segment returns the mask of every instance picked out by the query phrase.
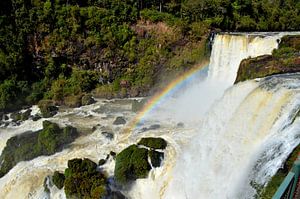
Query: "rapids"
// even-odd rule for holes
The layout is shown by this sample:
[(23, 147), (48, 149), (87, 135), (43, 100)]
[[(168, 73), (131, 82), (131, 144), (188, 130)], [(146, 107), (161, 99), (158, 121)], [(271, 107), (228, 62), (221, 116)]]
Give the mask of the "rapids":
[[(158, 107), (149, 114), (144, 116), (143, 123), (130, 131), (126, 131), (127, 126), (136, 115), (131, 109), (133, 99), (113, 100), (107, 100), (97, 99), (97, 103), (79, 108), (62, 110), (59, 114), (49, 119), (63, 126), (72, 125), (84, 132), (69, 148), (50, 156), (42, 156), (30, 161), (20, 162), (7, 174), (0, 179), (0, 198), (65, 198), (64, 192), (50, 185), (50, 194), (44, 192), (43, 183), (46, 176), (51, 174), (56, 170), (63, 171), (67, 166), (67, 160), (74, 158), (89, 158), (96, 162), (112, 151), (119, 152), (130, 144), (135, 143), (142, 137), (151, 136), (163, 137), (168, 143), (162, 167), (151, 170), (148, 178), (137, 180), (130, 190), (124, 191), (125, 196), (134, 199), (195, 199), (227, 199), (253, 198), (256, 192), (250, 183), (266, 184), (270, 178), (280, 167), (289, 154), (300, 141), (300, 119), (296, 118), (300, 105), (300, 74), (286, 74), (248, 81), (232, 86), (235, 79), (239, 64), (242, 59), (271, 53), (283, 35), (292, 33), (278, 33), (258, 34), (220, 34), (215, 38), (208, 68), (195, 74), (196, 78), (188, 85), (173, 93), (166, 99), (162, 99)], [(29, 119), (18, 126), (11, 125), (0, 127), (0, 152), (4, 148), (7, 140), (11, 137), (29, 130), (37, 130), (42, 128), (42, 119), (35, 122)], [(115, 161), (111, 157), (103, 168), (109, 175), (113, 175)], [(123, 126), (116, 126), (112, 123), (117, 116), (123, 116), (128, 123)], [(145, 131), (141, 130), (154, 124), (159, 124), (160, 128), (153, 130)], [(103, 135), (103, 131), (112, 132), (115, 137), (111, 140)], [(39, 111), (37, 107), (33, 105), (33, 114)], [(183, 126), (177, 123), (184, 122)]]

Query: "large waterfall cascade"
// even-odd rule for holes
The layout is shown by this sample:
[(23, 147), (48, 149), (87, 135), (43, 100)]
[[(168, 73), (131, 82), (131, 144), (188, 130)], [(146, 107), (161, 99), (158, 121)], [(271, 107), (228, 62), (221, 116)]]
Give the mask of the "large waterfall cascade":
[[(151, 171), (147, 179), (138, 179), (130, 191), (123, 191), (129, 198), (138, 199), (184, 199), (188, 198), (211, 199), (220, 198), (229, 199), (253, 198), (257, 191), (250, 185), (254, 182), (263, 186), (282, 164), (287, 156), (300, 141), (300, 121), (296, 116), (300, 106), (300, 74), (279, 75), (240, 83), (232, 86), (235, 79), (239, 64), (242, 59), (271, 53), (278, 45), (278, 41), (283, 35), (296, 33), (275, 33), (271, 34), (223, 34), (217, 35), (214, 41), (207, 77), (192, 83), (165, 102), (145, 118), (144, 126), (159, 123), (160, 129), (140, 133), (139, 129), (134, 130), (127, 140), (122, 140), (122, 134), (126, 126), (120, 128), (111, 124), (116, 116), (124, 116), (128, 122), (136, 115), (131, 110), (131, 100), (100, 100), (95, 104), (74, 109), (69, 109), (49, 119), (62, 125), (71, 125), (83, 129), (89, 129), (94, 126), (98, 126), (95, 131), (79, 138), (69, 148), (51, 156), (42, 156), (30, 161), (20, 162), (7, 174), (0, 179), (0, 198), (65, 198), (63, 191), (52, 186), (50, 194), (44, 193), (43, 182), (46, 176), (51, 174), (56, 170), (63, 171), (67, 165), (67, 160), (74, 158), (89, 158), (96, 162), (111, 151), (119, 152), (127, 146), (146, 136), (160, 136), (167, 140), (169, 144), (166, 151), (166, 156), (162, 166)], [(17, 126), (0, 127), (0, 152), (4, 147), (7, 139), (24, 131), (42, 129), (42, 120), (34, 122), (29, 120)], [(110, 159), (103, 169), (112, 176), (114, 168), (114, 160)], [(114, 133), (114, 140), (109, 140), (102, 135), (101, 131), (110, 131)], [(177, 122), (184, 122), (184, 126), (177, 126)], [(96, 111), (105, 106), (105, 112)], [(35, 105), (33, 113), (38, 111)]]

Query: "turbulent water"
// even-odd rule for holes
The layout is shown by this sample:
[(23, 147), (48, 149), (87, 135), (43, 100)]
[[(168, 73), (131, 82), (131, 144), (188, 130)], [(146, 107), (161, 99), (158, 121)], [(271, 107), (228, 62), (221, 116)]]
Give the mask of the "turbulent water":
[[(52, 185), (50, 194), (45, 193), (43, 189), (43, 182), (46, 176), (51, 174), (56, 170), (63, 171), (67, 166), (67, 159), (88, 157), (96, 162), (107, 155), (111, 151), (119, 152), (127, 146), (146, 136), (159, 136), (167, 140), (169, 144), (166, 150), (165, 159), (162, 166), (151, 171), (148, 178), (137, 180), (132, 189), (123, 192), (128, 198), (139, 199), (184, 199), (189, 198), (210, 199), (227, 199), (253, 198), (256, 192), (250, 184), (254, 182), (263, 186), (282, 164), (288, 155), (300, 141), (300, 119), (296, 118), (300, 105), (300, 74), (290, 74), (274, 76), (245, 82), (232, 86), (241, 60), (248, 57), (271, 53), (278, 43), (283, 34), (268, 34), (242, 34), (238, 35), (230, 34), (217, 35), (214, 41), (210, 64), (206, 78), (198, 78), (166, 100), (155, 110), (145, 117), (142, 125), (128, 133), (125, 126), (116, 126), (112, 123), (117, 116), (123, 116), (128, 122), (134, 118), (135, 114), (131, 110), (132, 99), (106, 101), (98, 100), (96, 104), (74, 109), (67, 109), (62, 111), (50, 120), (58, 123), (63, 126), (69, 124), (75, 126), (85, 133), (74, 142), (71, 147), (51, 156), (43, 156), (30, 161), (20, 162), (7, 174), (0, 181), (0, 198), (65, 198), (63, 191), (58, 190)], [(42, 128), (42, 120), (34, 122), (29, 120), (17, 126), (0, 127), (0, 151), (4, 149), (7, 139), (28, 130), (37, 130)], [(112, 158), (103, 168), (109, 175), (113, 175), (114, 161)], [(160, 129), (145, 131), (140, 130), (154, 124), (160, 124)], [(102, 135), (104, 131), (113, 133), (114, 138), (110, 139)], [(32, 107), (34, 113), (39, 111), (36, 107)], [(184, 122), (184, 126), (178, 126), (178, 122)]]

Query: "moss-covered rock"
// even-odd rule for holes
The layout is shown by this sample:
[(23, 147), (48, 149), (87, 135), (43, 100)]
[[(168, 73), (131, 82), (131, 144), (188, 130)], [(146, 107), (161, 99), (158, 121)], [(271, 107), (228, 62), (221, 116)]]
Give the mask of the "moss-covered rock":
[(42, 130), (34, 132), (27, 132), (9, 139), (8, 140), (5, 147), (2, 152), (0, 159), (1, 164), (0, 167), (0, 178), (4, 175), (19, 162), (22, 161), (31, 160), (39, 156), (44, 155), (50, 155), (62, 150), (65, 146), (74, 141), (78, 134), (77, 130), (74, 128), (69, 126), (64, 128), (59, 128), (57, 124), (48, 121), (44, 121)]
[(272, 55), (265, 55), (253, 58), (244, 59), (240, 64), (235, 83), (246, 80), (264, 77), (271, 75), (277, 74), (299, 72), (300, 70), (300, 40), (300, 36), (298, 35), (296, 36), (285, 36), (281, 39), (281, 43), (279, 44), (279, 48), (273, 51)]
[(61, 173), (57, 171), (55, 171), (52, 177), (53, 184), (59, 189), (62, 189), (64, 185), (65, 178), (64, 174)]
[(153, 149), (165, 149), (167, 147), (167, 143), (164, 139), (160, 138), (148, 137), (146, 138), (142, 138), (138, 143), (138, 145), (142, 145)]
[(97, 164), (92, 161), (88, 159), (73, 159), (68, 161), (68, 167), (65, 171), (65, 175), (66, 179), (64, 184), (65, 188), (64, 188), (67, 198), (90, 198), (94, 199), (105, 198), (111, 192), (107, 187), (107, 178), (104, 174), (97, 170)]
[(68, 96), (64, 98), (64, 104), (69, 107), (72, 108), (74, 108), (82, 106), (82, 95), (70, 95), (72, 96)]
[(57, 114), (58, 108), (55, 106), (53, 101), (51, 100), (42, 100), (38, 103), (38, 107), (39, 107), (43, 117), (46, 118), (52, 117), (53, 116)]
[(82, 106), (88, 105), (92, 104), (96, 102), (93, 98), (91, 94), (87, 94), (83, 96), (82, 97), (81, 102)]
[(20, 121), (24, 121), (29, 119), (31, 113), (31, 109), (27, 109), (26, 111), (22, 112), (15, 112), (11, 113), (11, 115), (10, 116), (14, 123), (15, 122)]
[(148, 150), (143, 148), (140, 148), (136, 145), (131, 145), (125, 149), (116, 156), (115, 172), (115, 178), (118, 184), (123, 184), (123, 185), (128, 183), (139, 178), (146, 178), (151, 168), (150, 164), (148, 162)]
[(21, 113), (19, 112), (14, 112), (10, 114), (10, 116), (13, 122), (20, 121), (21, 119)]
[(100, 159), (98, 163), (99, 166), (101, 166), (105, 164), (106, 163), (106, 159)]

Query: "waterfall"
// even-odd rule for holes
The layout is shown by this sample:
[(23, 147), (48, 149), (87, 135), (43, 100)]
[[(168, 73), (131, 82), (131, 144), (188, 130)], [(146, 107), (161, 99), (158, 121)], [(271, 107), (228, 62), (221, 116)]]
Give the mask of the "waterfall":
[(282, 34), (268, 35), (261, 35), (245, 34), (241, 35), (227, 34), (216, 35), (213, 46), (211, 55), (209, 73), (209, 78), (228, 83), (231, 86), (235, 80), (239, 65), (242, 60), (249, 57), (255, 57), (267, 54), (271, 54), (273, 49), (277, 48), (279, 39), (282, 37)]
[(214, 41), (207, 78), (203, 80), (195, 81), (172, 99), (161, 105), (161, 110), (157, 110), (149, 119), (154, 118), (161, 121), (174, 119), (178, 122), (182, 121), (193, 128), (193, 131), (181, 132), (172, 137), (171, 141), (177, 144), (169, 159), (176, 159), (174, 168), (167, 164), (164, 172), (159, 171), (151, 174), (159, 180), (147, 179), (150, 181), (138, 180), (136, 190), (131, 194), (132, 198), (140, 198), (149, 199), (153, 198), (176, 199), (196, 198), (203, 199), (209, 198), (230, 199), (253, 198), (257, 191), (251, 185), (251, 181), (264, 186), (276, 172), (288, 155), (299, 142), (299, 120), (292, 124), (290, 122), (300, 108), (299, 99), (300, 95), (299, 90), (300, 82), (297, 74), (291, 76), (285, 75), (249, 81), (232, 86), (241, 60), (250, 57), (254, 57), (265, 54), (270, 54), (278, 46), (278, 42), (283, 35), (295, 33), (269, 33), (267, 34), (225, 34), (217, 35)]
[(249, 185), (253, 181), (262, 185), (266, 183), (270, 178), (282, 164), (284, 160), (293, 149), (300, 142), (300, 120), (298, 119), (291, 123), (300, 107), (300, 78), (298, 73), (294, 75), (284, 75), (265, 79), (260, 82), (250, 81), (239, 84), (227, 90), (223, 97), (214, 105), (198, 130), (198, 132), (187, 146), (183, 148), (176, 165), (172, 173), (172, 179), (168, 187), (164, 197), (168, 199), (203, 198), (233, 199), (252, 198), (256, 191)]
[[(114, 126), (113, 121), (118, 116), (122, 116), (128, 121), (132, 120), (136, 114), (131, 111), (131, 99), (117, 100), (98, 100), (95, 104), (78, 108), (65, 110), (49, 120), (62, 125), (71, 125), (84, 131), (89, 130), (67, 148), (60, 152), (50, 156), (42, 156), (29, 161), (20, 162), (8, 173), (0, 179), (0, 198), (49, 198), (58, 199), (65, 198), (65, 193), (48, 183), (50, 193), (45, 193), (43, 186), (44, 179), (56, 170), (63, 172), (67, 165), (68, 160), (74, 158), (89, 158), (96, 162), (101, 158), (105, 158), (111, 151), (119, 152), (126, 147), (138, 141), (141, 137), (163, 137), (168, 143), (162, 166), (151, 170), (148, 178), (135, 180), (130, 190), (122, 191), (130, 199), (249, 199), (254, 197), (256, 190), (251, 186), (252, 182), (262, 185), (266, 184), (281, 166), (288, 155), (300, 141), (300, 118), (296, 118), (300, 105), (300, 74), (289, 74), (279, 75), (243, 82), (233, 85), (241, 59), (271, 53), (278, 45), (278, 41), (284, 35), (300, 33), (244, 33), (242, 34), (220, 34), (215, 37), (209, 66), (207, 70), (199, 71), (195, 79), (175, 93), (148, 115), (140, 128), (148, 127), (152, 124), (159, 124), (160, 128), (147, 131), (133, 130), (126, 140), (123, 135), (126, 126)], [(0, 152), (4, 148), (7, 140), (11, 137), (29, 130), (38, 130), (42, 128), (42, 119), (35, 122), (31, 120), (26, 121), (19, 126), (0, 127)], [(113, 175), (115, 160), (111, 158), (102, 168), (109, 176)], [(107, 139), (101, 132), (108, 131), (113, 133), (114, 139)], [(33, 106), (34, 114), (38, 111), (36, 106)], [(180, 121), (185, 125), (177, 126)]]

